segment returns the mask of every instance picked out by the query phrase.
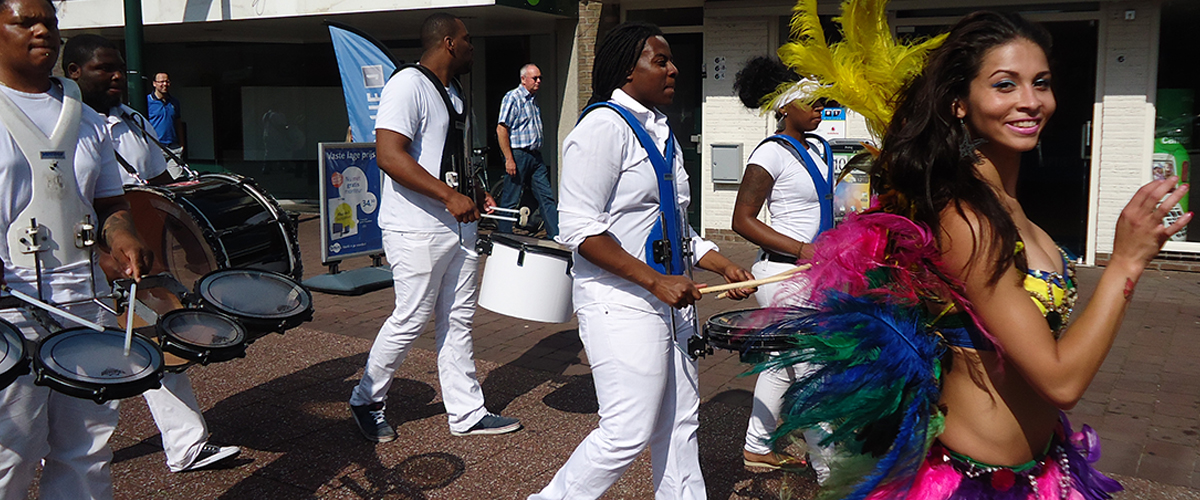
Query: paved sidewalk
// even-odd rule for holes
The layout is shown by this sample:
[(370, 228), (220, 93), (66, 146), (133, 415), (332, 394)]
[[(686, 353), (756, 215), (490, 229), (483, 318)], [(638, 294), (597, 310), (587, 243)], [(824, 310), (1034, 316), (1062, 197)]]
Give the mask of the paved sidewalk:
[[(316, 294), (314, 321), (283, 335), (271, 335), (248, 348), (248, 358), (188, 369), (216, 443), (243, 446), (243, 455), (217, 470), (178, 474), (167, 472), (156, 427), (140, 397), (122, 403), (122, 421), (111, 442), (116, 453), (113, 470), (117, 498), (330, 499), (386, 498), (413, 499), (522, 498), (540, 489), (598, 420), (588, 364), (573, 323), (553, 325), (518, 320), (480, 309), (475, 318), (474, 336), (478, 370), (490, 410), (521, 419), (526, 428), (512, 435), (456, 438), (449, 435), (436, 377), (433, 334), (422, 336), (398, 372), (387, 410), (400, 435), (398, 441), (377, 445), (363, 441), (349, 417), (346, 399), (360, 375), (371, 340), (393, 305), (391, 288), (356, 297)], [(1200, 498), (1197, 458), (1200, 440), (1200, 274), (1155, 271), (1145, 276), (1112, 352), (1084, 399), (1070, 414), (1077, 425), (1087, 423), (1100, 430), (1105, 449), (1098, 468), (1115, 475), (1130, 490), (1117, 498)], [(811, 476), (750, 473), (741, 466), (740, 455), (754, 378), (737, 376), (745, 369), (733, 353), (720, 352), (701, 360), (701, 458), (710, 499), (810, 498), (815, 488)], [(645, 453), (605, 498), (651, 498), (650, 463)], [(300, 230), (307, 277), (321, 274), (317, 221), (306, 215)], [(701, 302), (701, 316), (755, 305), (707, 298)], [(747, 245), (725, 243), (723, 251), (748, 267), (755, 251)], [(1098, 269), (1080, 269), (1085, 301), (1099, 276)], [(343, 270), (368, 265), (368, 258), (343, 263)], [(704, 272), (700, 278), (715, 283), (718, 277)]]

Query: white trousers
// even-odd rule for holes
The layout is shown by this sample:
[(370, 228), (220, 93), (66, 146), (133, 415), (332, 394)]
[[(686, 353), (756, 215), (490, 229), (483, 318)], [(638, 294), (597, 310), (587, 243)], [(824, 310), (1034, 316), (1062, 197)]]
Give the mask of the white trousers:
[[(110, 471), (112, 452), (108, 442), (118, 422), (118, 405), (115, 400), (102, 404), (61, 394), (33, 384), (33, 375), (25, 375), (0, 392), (0, 499), (25, 499), (39, 463), (44, 462), (39, 484), (39, 499), (50, 500), (112, 499), (113, 493)], [(0, 316), (18, 326), (29, 339), (48, 334), (25, 313), (7, 310)], [(85, 304), (66, 308), (72, 313), (110, 325), (114, 325), (113, 317), (93, 305)]]
[(614, 305), (596, 304), (578, 309), (579, 333), (590, 362), (599, 405), (600, 425), (587, 436), (547, 486), (529, 500), (568, 499), (598, 499), (619, 477), (648, 445), (651, 449), (655, 497), (661, 500), (706, 499), (705, 486), (700, 467), (697, 433), (699, 401), (697, 363), (684, 353), (687, 338), (694, 334), (690, 317), (676, 311), (676, 332), (671, 331), (669, 317)]
[[(768, 454), (773, 450), (767, 442), (776, 429), (781, 412), (785, 392), (798, 378), (806, 375), (816, 368), (806, 364), (801, 364), (785, 369), (769, 369), (759, 373), (754, 390), (751, 415), (748, 422), (744, 450), (761, 455)], [(807, 294), (801, 293), (795, 282), (781, 282), (758, 287), (755, 297), (761, 308), (776, 305), (781, 302), (791, 304), (799, 298), (807, 299)], [(809, 447), (809, 461), (821, 481), (828, 477), (829, 471), (827, 460), (832, 450), (817, 446), (823, 434), (817, 430), (806, 430), (803, 435)], [(752, 265), (751, 271), (756, 279), (766, 278), (791, 269), (795, 265), (762, 260)]]
[(411, 232), (383, 231), (383, 246), (393, 274), (396, 306), (381, 328), (371, 349), (363, 377), (351, 395), (350, 405), (364, 405), (385, 400), (396, 370), (431, 317), (435, 320), (439, 380), (451, 431), (466, 432), (487, 414), (481, 387), (476, 377), (471, 330), (477, 295), (478, 256), (475, 251), (475, 224), (462, 225), (462, 240), (453, 232)]
[(162, 379), (162, 388), (145, 392), (143, 396), (160, 431), (168, 466), (172, 472), (178, 472), (191, 465), (208, 439), (209, 435), (206, 424), (193, 391), (190, 379), (186, 373), (173, 373), (167, 372)]

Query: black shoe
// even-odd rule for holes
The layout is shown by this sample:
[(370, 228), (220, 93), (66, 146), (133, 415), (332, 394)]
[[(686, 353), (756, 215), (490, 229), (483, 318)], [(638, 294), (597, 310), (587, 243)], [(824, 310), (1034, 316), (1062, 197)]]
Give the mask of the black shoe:
[(190, 465), (177, 472), (183, 472), (200, 470), (223, 461), (237, 456), (241, 450), (235, 446), (219, 446), (208, 444), (202, 446), (200, 452)]
[(491, 435), (509, 433), (520, 429), (521, 425), (518, 419), (488, 413), (476, 424), (465, 432), (458, 432), (451, 430), (451, 434), (455, 436), (484, 435)]
[(351, 411), (355, 421), (363, 435), (367, 440), (380, 443), (392, 441), (397, 437), (395, 431), (387, 422), (384, 415), (385, 404), (381, 402), (358, 406), (351, 405)]

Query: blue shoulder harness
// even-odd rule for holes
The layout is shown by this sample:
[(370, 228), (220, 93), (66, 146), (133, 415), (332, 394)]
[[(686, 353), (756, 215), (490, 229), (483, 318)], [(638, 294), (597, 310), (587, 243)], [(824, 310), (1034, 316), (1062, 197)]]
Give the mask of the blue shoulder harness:
[(823, 232), (833, 227), (833, 164), (830, 157), (830, 145), (820, 136), (809, 134), (805, 136), (815, 138), (821, 141), (824, 148), (823, 158), (827, 167), (827, 176), (823, 176), (818, 169), (807, 148), (794, 138), (783, 134), (778, 134), (767, 138), (762, 142), (771, 141), (777, 142), (782, 145), (805, 166), (817, 191), (821, 210), (821, 216), (818, 234)]
[(668, 138), (665, 155), (660, 154), (653, 140), (643, 126), (626, 108), (611, 102), (601, 102), (589, 106), (580, 114), (580, 120), (590, 112), (598, 108), (609, 108), (619, 113), (633, 130), (655, 170), (658, 186), (660, 205), (660, 222), (654, 226), (646, 243), (646, 263), (660, 273), (672, 275), (684, 275), (686, 268), (683, 262), (682, 241), (682, 227), (677, 202), (673, 171), (675, 152), (674, 139), (673, 135)]

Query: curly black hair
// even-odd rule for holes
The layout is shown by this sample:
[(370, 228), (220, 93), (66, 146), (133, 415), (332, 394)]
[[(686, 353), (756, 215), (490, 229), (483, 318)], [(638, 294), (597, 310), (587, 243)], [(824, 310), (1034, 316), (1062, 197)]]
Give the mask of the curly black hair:
[(746, 62), (745, 66), (736, 74), (733, 87), (744, 106), (754, 109), (762, 105), (763, 98), (773, 92), (782, 84), (800, 81), (800, 76), (777, 59), (765, 56), (756, 56)]

